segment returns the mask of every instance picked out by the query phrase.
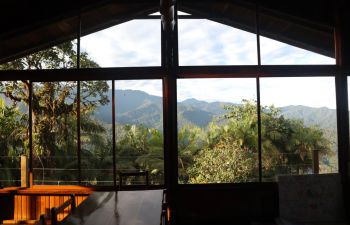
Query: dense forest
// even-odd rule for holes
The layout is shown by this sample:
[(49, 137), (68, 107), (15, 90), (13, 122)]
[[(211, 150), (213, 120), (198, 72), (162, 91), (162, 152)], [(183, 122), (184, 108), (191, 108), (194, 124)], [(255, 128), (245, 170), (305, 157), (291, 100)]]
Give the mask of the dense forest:
[[(253, 182), (258, 180), (258, 126), (256, 101), (243, 99), (240, 104), (231, 104), (227, 103), (214, 105), (215, 110), (208, 114), (202, 107), (194, 108), (179, 103), (178, 151), (179, 171), (179, 183), (214, 183)], [(32, 114), (33, 124), (33, 156), (34, 180), (36, 184), (78, 184), (77, 133), (77, 82), (62, 82), (33, 82)], [(320, 153), (321, 172), (333, 172), (337, 170), (334, 132), (300, 119), (286, 116), (284, 111), (273, 106), (262, 106), (261, 111), (262, 169), (263, 181), (274, 181), (279, 174), (306, 174), (312, 172), (312, 152), (317, 149)], [(83, 185), (112, 185), (113, 180), (112, 133), (111, 120), (106, 115), (106, 107), (110, 105), (110, 89), (107, 81), (85, 81), (80, 83), (81, 87), (80, 103), (81, 157), (81, 176)], [(163, 137), (161, 107), (148, 102), (140, 111), (141, 103), (133, 113), (127, 110), (122, 111), (117, 102), (116, 149), (116, 166), (118, 171), (146, 171), (150, 172), (151, 184), (160, 184), (164, 183)], [(30, 84), (27, 80), (2, 82), (0, 86), (0, 156), (0, 175), (1, 185), (8, 186), (18, 185), (19, 175), (19, 155), (29, 155), (28, 109)], [(76, 53), (72, 41), (8, 63), (0, 65), (0, 69), (52, 69), (59, 68), (66, 69), (76, 67)], [(81, 53), (81, 67), (99, 66), (88, 57), (87, 53)], [(137, 104), (139, 98), (125, 100), (130, 104)], [(128, 182), (137, 185), (140, 180), (131, 178)], [(161, 105), (161, 101), (154, 97)]]

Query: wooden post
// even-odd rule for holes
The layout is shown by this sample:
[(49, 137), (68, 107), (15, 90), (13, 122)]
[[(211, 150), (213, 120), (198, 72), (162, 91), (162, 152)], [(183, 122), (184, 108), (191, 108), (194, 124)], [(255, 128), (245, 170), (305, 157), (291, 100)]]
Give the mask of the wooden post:
[(21, 187), (29, 187), (29, 168), (28, 159), (25, 155), (21, 155)]
[(312, 155), (313, 161), (313, 173), (315, 174), (319, 174), (319, 150), (313, 150), (313, 157)]

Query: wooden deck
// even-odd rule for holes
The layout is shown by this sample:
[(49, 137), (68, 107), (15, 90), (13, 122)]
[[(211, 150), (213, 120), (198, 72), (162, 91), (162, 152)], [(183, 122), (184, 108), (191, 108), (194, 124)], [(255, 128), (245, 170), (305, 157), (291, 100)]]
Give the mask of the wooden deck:
[(60, 224), (65, 225), (73, 225), (77, 224), (82, 225), (96, 225), (100, 224), (109, 225), (159, 225), (160, 223), (163, 190), (146, 190), (142, 191), (130, 191), (108, 192), (95, 192), (89, 196), (86, 200), (79, 205), (73, 214), (64, 219)]

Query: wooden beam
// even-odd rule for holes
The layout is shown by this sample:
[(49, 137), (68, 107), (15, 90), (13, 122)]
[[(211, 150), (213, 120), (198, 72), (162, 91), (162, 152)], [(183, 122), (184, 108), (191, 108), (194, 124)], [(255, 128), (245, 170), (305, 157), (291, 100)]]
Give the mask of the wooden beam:
[(42, 70), (6, 70), (0, 71), (0, 81), (26, 80), (30, 80), (34, 82), (41, 82), (64, 81), (79, 81), (102, 80), (125, 80), (148, 79), (163, 79), (165, 72), (161, 67), (122, 67), (118, 68), (97, 68), (75, 69), (64, 69)]
[(256, 65), (246, 66), (183, 66), (179, 67), (178, 72), (178, 78), (255, 78), (259, 75), (261, 77), (314, 77), (331, 76), (335, 76), (340, 67), (333, 65), (268, 65), (264, 65), (260, 66)]

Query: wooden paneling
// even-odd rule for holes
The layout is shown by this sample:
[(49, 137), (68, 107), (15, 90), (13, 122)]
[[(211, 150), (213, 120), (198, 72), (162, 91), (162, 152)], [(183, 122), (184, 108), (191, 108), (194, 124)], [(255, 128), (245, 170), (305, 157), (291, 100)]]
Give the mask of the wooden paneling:
[[(71, 197), (68, 195), (26, 195), (18, 194), (13, 196), (9, 195), (4, 195), (0, 197), (0, 203), (1, 207), (0, 216), (0, 220), (17, 220), (15, 221), (24, 220), (38, 220), (43, 213), (46, 217), (50, 215), (50, 209), (61, 205)], [(70, 206), (62, 213), (58, 214), (58, 221), (60, 221), (66, 217), (70, 212)], [(83, 201), (87, 198), (87, 195), (76, 195), (75, 198), (77, 206)]]

